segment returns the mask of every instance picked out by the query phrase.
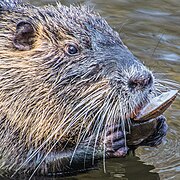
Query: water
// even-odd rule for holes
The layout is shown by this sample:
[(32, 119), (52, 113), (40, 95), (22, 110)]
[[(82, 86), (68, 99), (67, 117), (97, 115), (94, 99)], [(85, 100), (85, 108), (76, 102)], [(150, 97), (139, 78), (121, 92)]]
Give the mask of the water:
[[(153, 0), (149, 1), (141, 0), (115, 0), (107, 1), (101, 0), (81, 1), (65, 0), (61, 3), (67, 5), (71, 3), (83, 3), (93, 5), (98, 12), (104, 17), (106, 18), (109, 23), (115, 30), (119, 32), (123, 41), (136, 56), (140, 59), (154, 72), (156, 77), (167, 81), (168, 80), (171, 87), (176, 89), (180, 89), (180, 0)], [(176, 180), (180, 179), (180, 144), (179, 140), (180, 136), (180, 111), (179, 113), (180, 105), (180, 98), (178, 97), (172, 106), (165, 114), (168, 120), (169, 128), (166, 142), (156, 148), (153, 148), (142, 147), (137, 149), (135, 156), (129, 155), (128, 157), (121, 159), (111, 159), (106, 161), (106, 168), (107, 172), (105, 174), (100, 164), (97, 169), (71, 177), (67, 177), (67, 179), (100, 179), (141, 180), (171, 179)], [(55, 4), (55, 0), (29, 0), (29, 2), (38, 5), (44, 5), (48, 3)], [(51, 178), (41, 178), (44, 180), (50, 180)], [(53, 178), (53, 180), (57, 180), (62, 178)]]

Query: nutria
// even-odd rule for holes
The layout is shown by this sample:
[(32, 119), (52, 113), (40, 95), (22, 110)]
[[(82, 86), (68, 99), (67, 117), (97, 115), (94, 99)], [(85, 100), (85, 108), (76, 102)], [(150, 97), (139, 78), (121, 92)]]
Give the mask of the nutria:
[(67, 7), (58, 3), (56, 8), (50, 5), (45, 7), (37, 7), (14, 0), (9, 1), (3, 0), (0, 3), (0, 125), (0, 167), (4, 174), (28, 174), (32, 175), (35, 173), (43, 175), (61, 173), (71, 170), (72, 165), (88, 161), (92, 164), (97, 159), (112, 157), (122, 157), (126, 155), (129, 149), (142, 145), (154, 146), (160, 144), (163, 137), (166, 133), (167, 127), (164, 116), (160, 116), (150, 121), (138, 124), (133, 122), (134, 114), (152, 98), (158, 94), (154, 84), (155, 80), (152, 74), (128, 49), (121, 40), (117, 32), (113, 30), (102, 17), (86, 6), (73, 6)]

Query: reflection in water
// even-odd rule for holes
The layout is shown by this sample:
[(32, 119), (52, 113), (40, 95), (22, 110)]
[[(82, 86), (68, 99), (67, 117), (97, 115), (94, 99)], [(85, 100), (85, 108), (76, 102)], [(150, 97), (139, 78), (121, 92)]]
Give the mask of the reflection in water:
[[(123, 40), (130, 50), (149, 67), (155, 72), (155, 76), (161, 79), (165, 79), (170, 83), (162, 82), (162, 84), (168, 85), (176, 89), (180, 89), (180, 56), (179, 52), (180, 46), (180, 27), (179, 14), (180, 0), (174, 0), (169, 1), (165, 0), (153, 0), (149, 1), (139, 0), (114, 0), (110, 1), (98, 0), (85, 1), (75, 0), (64, 1), (62, 3), (67, 5), (71, 3), (78, 2), (94, 5), (96, 10), (103, 16), (104, 16), (114, 29), (119, 32)], [(139, 179), (147, 179), (152, 180), (161, 178), (162, 179), (180, 179), (179, 173), (180, 171), (180, 144), (179, 140), (180, 136), (180, 123), (179, 125), (180, 115), (179, 111), (180, 105), (180, 98), (178, 97), (170, 110), (165, 113), (168, 120), (169, 128), (167, 139), (165, 143), (156, 148), (147, 148), (143, 147), (138, 149), (136, 152), (137, 157), (128, 157), (124, 159), (112, 159), (107, 161), (107, 173), (103, 173), (103, 170), (93, 170), (86, 173), (71, 177), (66, 178), (69, 179), (112, 179), (116, 178), (125, 180), (126, 179)], [(43, 5), (49, 3), (55, 3), (56, 0), (29, 0), (29, 2), (39, 5)], [(50, 180), (50, 178), (42, 178), (44, 180)], [(138, 156), (143, 162), (139, 161)], [(151, 164), (152, 166), (144, 164)], [(41, 178), (34, 178), (40, 180)]]
[[(158, 173), (151, 173), (150, 171), (154, 169), (154, 166), (150, 165), (145, 165), (138, 157), (130, 155), (128, 157), (120, 159), (110, 159), (106, 161), (106, 172), (103, 171), (103, 167), (101, 165), (103, 164), (99, 164), (99, 165), (100, 166), (93, 170), (76, 175), (68, 177), (33, 177), (33, 179), (31, 180), (60, 180), (64, 179), (71, 180), (81, 180), (96, 179), (100, 180), (109, 179), (130, 180), (144, 180), (144, 178), (147, 180), (159, 180), (159, 176)], [(28, 177), (27, 179), (23, 177), (19, 177), (16, 179), (21, 179), (28, 180)], [(3, 178), (0, 180), (11, 180), (9, 179)]]
[(137, 180), (144, 179), (146, 176), (147, 178), (146, 179), (156, 180), (159, 179), (159, 175), (156, 173), (150, 173), (151, 170), (154, 169), (154, 166), (148, 165), (143, 164), (138, 157), (132, 156), (128, 156), (128, 157), (120, 159), (110, 159), (106, 161), (106, 168), (107, 172), (105, 174), (102, 169), (101, 167), (100, 170), (93, 170), (85, 174), (78, 175), (77, 179), (83, 179), (81, 180), (88, 179), (92, 179), (92, 178), (100, 180), (109, 179), (131, 180), (139, 179)]

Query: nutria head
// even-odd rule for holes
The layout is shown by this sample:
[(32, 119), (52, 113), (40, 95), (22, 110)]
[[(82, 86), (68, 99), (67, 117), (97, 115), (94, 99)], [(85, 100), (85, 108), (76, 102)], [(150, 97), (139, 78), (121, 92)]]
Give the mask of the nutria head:
[[(49, 153), (54, 153), (54, 159), (56, 159), (55, 154), (61, 152), (66, 152), (71, 150), (76, 153), (75, 149), (81, 144), (88, 141), (87, 146), (93, 146), (94, 150), (102, 146), (107, 133), (107, 128), (118, 125), (124, 133), (125, 131), (125, 124), (133, 118), (135, 113), (156, 94), (153, 75), (128, 49), (123, 43), (118, 35), (107, 23), (104, 19), (87, 7), (82, 6), (76, 7), (73, 6), (67, 7), (57, 3), (57, 7), (49, 6), (40, 8), (29, 5), (25, 5), (14, 2), (8, 3), (3, 0), (0, 3), (0, 121), (1, 125), (0, 142), (1, 166), (5, 169), (16, 171), (22, 169), (26, 172), (34, 170), (38, 167), (43, 172), (48, 172), (47, 165), (41, 166), (49, 157)], [(96, 138), (89, 138), (93, 136), (94, 134)]]

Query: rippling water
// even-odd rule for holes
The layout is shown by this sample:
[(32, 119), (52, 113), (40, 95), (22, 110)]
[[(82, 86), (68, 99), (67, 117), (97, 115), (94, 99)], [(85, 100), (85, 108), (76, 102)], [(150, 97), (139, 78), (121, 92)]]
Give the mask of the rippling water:
[[(119, 32), (124, 42), (135, 55), (145, 63), (155, 74), (157, 78), (166, 81), (172, 89), (180, 89), (180, 0), (153, 0), (149, 1), (141, 0), (115, 0), (107, 1), (101, 0), (81, 1), (63, 0), (62, 3), (66, 5), (73, 3), (81, 3), (93, 5), (98, 12), (104, 17), (106, 18), (109, 23), (115, 30)], [(168, 120), (169, 129), (165, 143), (155, 148), (150, 148), (144, 147), (136, 149), (136, 156), (129, 155), (128, 157), (121, 159), (115, 159), (107, 160), (106, 166), (107, 172), (103, 173), (103, 168), (99, 167), (97, 170), (93, 170), (73, 177), (69, 177), (66, 179), (109, 179), (136, 180), (175, 179), (180, 179), (180, 144), (179, 140), (180, 136), (180, 100), (179, 96), (170, 109), (165, 114)], [(38, 5), (43, 5), (48, 3), (55, 4), (55, 0), (29, 0), (29, 2)], [(47, 180), (50, 178), (42, 178)], [(56, 180), (60, 178), (53, 178)]]

